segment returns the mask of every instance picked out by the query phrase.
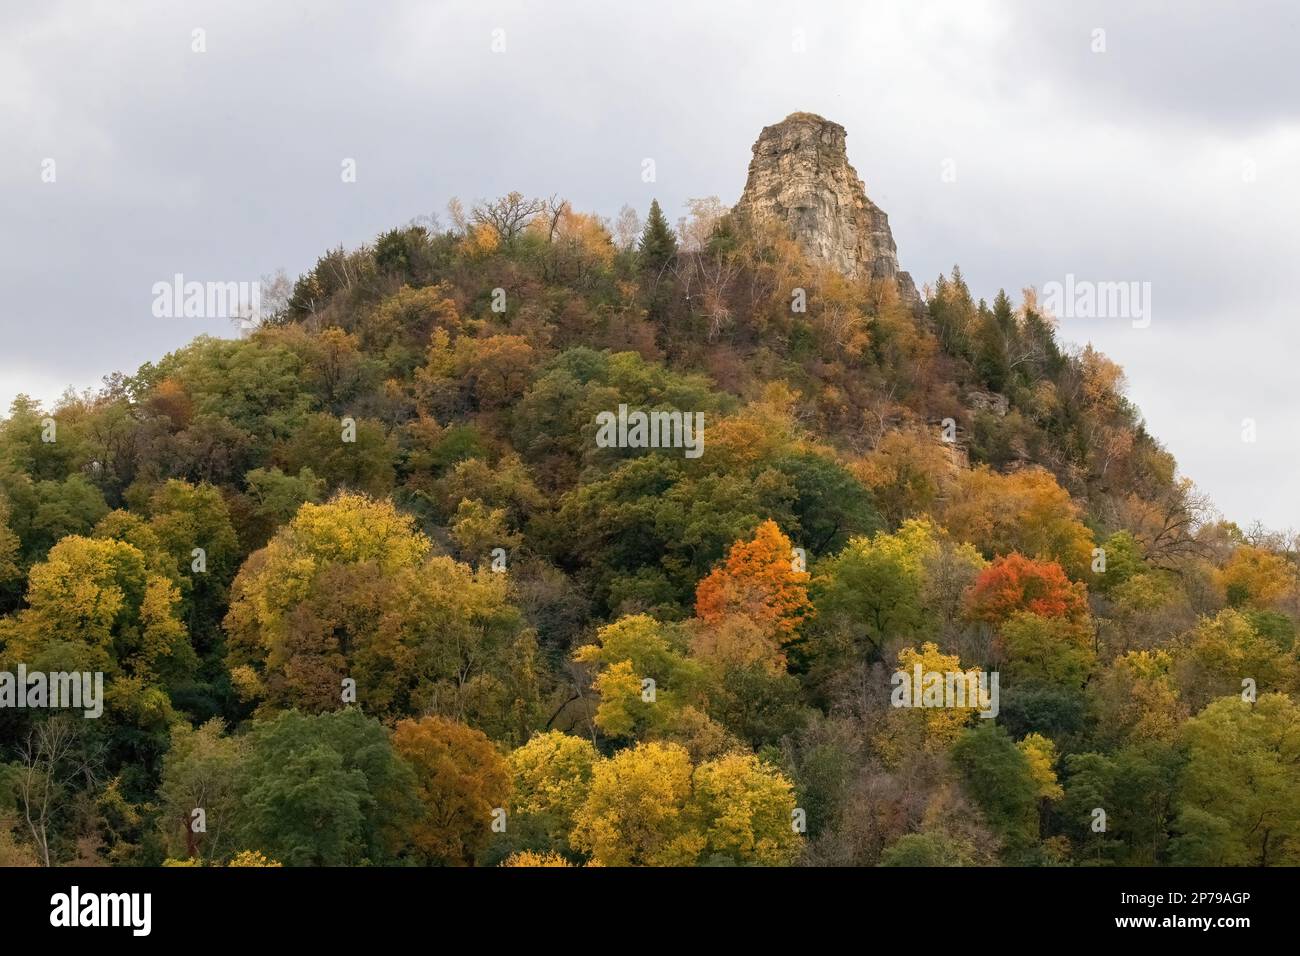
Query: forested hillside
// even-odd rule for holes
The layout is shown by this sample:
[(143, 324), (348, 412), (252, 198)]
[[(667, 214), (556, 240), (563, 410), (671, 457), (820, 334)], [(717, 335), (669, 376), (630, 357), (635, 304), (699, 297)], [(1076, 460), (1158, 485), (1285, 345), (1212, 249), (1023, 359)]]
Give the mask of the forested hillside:
[[(1031, 292), (976, 301), (956, 267), (906, 304), (890, 281), (854, 280), (805, 260), (792, 240), (701, 199), (675, 228), (655, 204), (644, 222), (629, 208), (614, 222), (514, 194), (323, 255), (242, 339), (206, 338), (49, 409), (20, 397), (0, 424), (0, 671), (103, 672), (103, 716), (0, 707), (0, 864), (269, 865), (1272, 865), (1300, 863), (1300, 675), (1294, 635), (1300, 600), (1292, 541), (1218, 520), (1125, 398), (1123, 371), (1099, 352), (1062, 343)], [(621, 409), (703, 415), (702, 451), (598, 441), (601, 416)], [(972, 707), (897, 707), (895, 673), (998, 675), (996, 717)]]

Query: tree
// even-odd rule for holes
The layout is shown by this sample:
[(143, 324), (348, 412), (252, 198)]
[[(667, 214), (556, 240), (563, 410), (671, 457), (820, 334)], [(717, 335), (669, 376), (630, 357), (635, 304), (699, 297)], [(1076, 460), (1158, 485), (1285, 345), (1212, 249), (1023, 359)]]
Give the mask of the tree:
[(677, 251), (677, 240), (657, 201), (653, 199), (638, 246), (638, 251), (643, 269), (658, 273), (675, 258)]
[(56, 862), (51, 832), (68, 812), (70, 788), (79, 780), (85, 785), (94, 783), (96, 769), (94, 755), (87, 750), (84, 732), (79, 729), (75, 718), (60, 715), (39, 722), (29, 733), (18, 749), (18, 770), (15, 783), (18, 806), (41, 865), (48, 867)]
[(964, 865), (960, 849), (952, 840), (940, 833), (922, 832), (903, 835), (882, 853), (879, 865), (883, 867), (951, 867)]
[(1056, 560), (1075, 580), (1082, 580), (1091, 567), (1093, 535), (1082, 522), (1080, 508), (1048, 471), (1038, 467), (1027, 467), (1006, 476), (982, 467), (959, 473), (955, 488), (941, 509), (941, 522), (956, 539), (973, 543), (988, 557), (1015, 552), (1037, 559)]
[(508, 757), (513, 783), (512, 816), (532, 819), (545, 834), (551, 846), (562, 851), (568, 849), (568, 837), (574, 826), (576, 814), (586, 800), (598, 754), (593, 745), (585, 739), (556, 731), (549, 731), (534, 736), (524, 745), (514, 750)]
[(962, 774), (968, 791), (985, 813), (990, 823), (1005, 841), (1007, 858), (1012, 861), (1025, 858), (1037, 840), (1039, 832), (1038, 802), (1043, 786), (1042, 778), (1036, 778), (1034, 767), (1026, 753), (998, 726), (991, 721), (980, 721), (978, 726), (963, 733), (952, 747), (952, 761)]
[[(152, 495), (149, 505), (151, 526), (162, 549), (170, 558), (187, 597), (189, 627), (192, 633), (202, 631), (201, 622), (213, 622), (226, 602), (227, 589), (237, 570), (242, 553), (227, 505), (220, 491), (210, 484), (193, 485), (177, 480), (168, 480)], [(202, 570), (194, 570), (195, 549), (203, 549)]]
[(606, 866), (680, 866), (694, 864), (707, 842), (692, 820), (690, 805), (692, 786), (692, 765), (687, 751), (678, 744), (649, 742), (622, 751), (596, 764), (587, 799), (576, 815), (571, 844), (592, 856), (593, 861)]
[(247, 496), (251, 502), (252, 521), (248, 536), (251, 545), (259, 547), (265, 544), (277, 528), (293, 519), (300, 507), (306, 503), (319, 504), (324, 497), (326, 482), (309, 467), (302, 468), (294, 475), (287, 475), (278, 468), (254, 469), (246, 473)]
[(620, 209), (614, 225), (614, 231), (617, 249), (625, 252), (632, 249), (637, 242), (642, 229), (642, 225), (639, 215), (633, 207), (625, 204)]
[(507, 806), (510, 789), (510, 774), (506, 762), (484, 733), (445, 717), (431, 716), (416, 720), (398, 721), (392, 736), (393, 749), (414, 772), (417, 797), (423, 809), (420, 817), (406, 830), (406, 837), (423, 864), (470, 865), (490, 836), (494, 810)]
[[(898, 694), (902, 687), (899, 682), (905, 680), (910, 691), (908, 698), (894, 697), (891, 709), (887, 712), (882, 730), (875, 736), (874, 745), (889, 764), (898, 765), (906, 755), (917, 753), (942, 753), (962, 736), (964, 728), (982, 707), (976, 695), (971, 694), (971, 688), (978, 687), (982, 673), (977, 667), (963, 670), (957, 655), (944, 655), (933, 642), (925, 642), (919, 651), (911, 646), (898, 652), (897, 667), (894, 673), (894, 693)], [(914, 675), (918, 666), (924, 682), (927, 675), (938, 674), (946, 693), (949, 675), (962, 675), (964, 701), (943, 699), (940, 706), (928, 706), (915, 699)]]
[(410, 768), (396, 756), (383, 725), (353, 708), (311, 717), (292, 710), (254, 726), (248, 737), (248, 753), (239, 779), (237, 845), (259, 850), (289, 866), (379, 865), (397, 860), (410, 822), (417, 818), (416, 780)]
[(880, 529), (881, 521), (875, 510), (870, 493), (850, 472), (830, 458), (810, 453), (786, 455), (774, 462), (774, 466), (792, 479), (797, 495), (792, 507), (810, 556), (839, 550), (851, 536), (870, 534)]
[(474, 722), (498, 739), (524, 740), (541, 710), (534, 643), (518, 610), (508, 603), (505, 576), (471, 569), (446, 557), (430, 557), (430, 543), (409, 518), (387, 503), (345, 493), (322, 505), (305, 504), (291, 523), (246, 562), (233, 584), (231, 607), (225, 621), (232, 676), (246, 699), (263, 701), (267, 712), (294, 706), (315, 712), (335, 709), (344, 701), (345, 680), (355, 681), (356, 701), (372, 713), (391, 717), (430, 711)]
[(396, 444), (381, 423), (372, 419), (358, 417), (353, 419), (355, 434), (345, 441), (342, 419), (322, 413), (310, 416), (276, 452), (277, 463), (287, 472), (300, 473), (306, 468), (327, 481), (328, 487), (379, 496), (388, 494), (394, 486), (394, 463), (397, 457)]
[(251, 850), (244, 850), (234, 855), (226, 865), (230, 867), (241, 868), (275, 868), (282, 867), (283, 863), (269, 858), (259, 851)]
[(935, 514), (946, 487), (957, 480), (958, 471), (952, 456), (951, 448), (930, 434), (914, 429), (887, 429), (883, 416), (879, 421), (880, 435), (872, 450), (850, 469), (871, 491), (875, 503), (890, 528), (896, 528), (906, 520), (926, 513)]
[(859, 653), (878, 654), (888, 639), (907, 640), (930, 636), (937, 624), (926, 603), (926, 562), (939, 550), (935, 527), (925, 519), (907, 520), (893, 536), (880, 531), (873, 537), (853, 537), (839, 553), (818, 563), (812, 591), (819, 619), (819, 643), (835, 640), (840, 629), (847, 631)]
[(1017, 745), (1028, 761), (1031, 775), (1037, 786), (1037, 796), (1044, 801), (1058, 801), (1063, 795), (1063, 790), (1058, 782), (1054, 768), (1057, 758), (1056, 748), (1051, 740), (1038, 733), (1032, 733), (1019, 741)]
[[(237, 788), (245, 751), (244, 738), (225, 736), (220, 719), (212, 719), (196, 728), (183, 721), (171, 727), (171, 744), (164, 760), (158, 792), (160, 807), (160, 829), (168, 855), (215, 862), (225, 858), (234, 845), (233, 831), (237, 823)], [(204, 827), (200, 832), (194, 828), (196, 810), (203, 810)]]
[(21, 574), (18, 561), (21, 543), (18, 537), (9, 527), (11, 511), (7, 498), (0, 491), (0, 588), (18, 578)]
[(781, 772), (765, 764), (752, 754), (730, 754), (716, 760), (705, 762), (695, 769), (692, 806), (704, 823), (705, 857), (715, 862), (724, 861), (730, 865), (790, 865), (801, 849), (801, 838), (792, 823), (796, 802), (793, 784)]
[(984, 309), (980, 315), (975, 335), (975, 365), (977, 373), (986, 385), (995, 391), (1001, 391), (1006, 387), (1010, 371), (1007, 350), (1006, 334), (995, 313)]
[(981, 572), (967, 596), (967, 613), (970, 619), (996, 625), (1003, 624), (1019, 613), (1026, 612), (1045, 618), (1063, 618), (1075, 622), (1088, 612), (1083, 584), (1071, 582), (1060, 565), (1054, 562), (1033, 560), (1016, 552), (997, 559)]
[(647, 615), (630, 615), (598, 630), (597, 642), (581, 646), (574, 654), (575, 661), (595, 667), (597, 672), (592, 684), (600, 699), (595, 715), (595, 725), (612, 737), (641, 737), (647, 734), (669, 732), (677, 727), (685, 709), (695, 702), (700, 674), (699, 666), (685, 657), (684, 638), (679, 629), (664, 625)]
[(1001, 627), (996, 646), (1005, 662), (1008, 680), (1018, 683), (1042, 683), (1077, 690), (1084, 686), (1096, 662), (1089, 630), (1078, 623), (1062, 617), (1049, 617), (1030, 612), (1017, 612)]
[(532, 851), (520, 851), (510, 855), (500, 865), (504, 867), (547, 868), (568, 868), (574, 866), (566, 858), (557, 853), (539, 853)]
[[(1147, 742), (1124, 747), (1112, 755), (1093, 752), (1066, 755), (1064, 759), (1067, 775), (1064, 798), (1057, 809), (1064, 833), (1080, 850), (1080, 861), (1097, 864), (1154, 865), (1164, 862), (1174, 814), (1174, 790), (1184, 758), (1174, 745)], [(1094, 830), (1098, 808), (1106, 813), (1104, 830)]]
[(802, 623), (813, 611), (807, 596), (808, 573), (800, 568), (794, 558), (791, 542), (772, 520), (760, 524), (752, 541), (734, 543), (724, 563), (700, 582), (696, 591), (696, 614), (703, 622), (713, 623), (730, 614), (741, 614), (770, 629), (783, 644), (791, 641)]
[(8, 660), (25, 662), (31, 670), (104, 672), (109, 687), (109, 708), (115, 703), (138, 713), (152, 705), (150, 700), (133, 699), (120, 680), (134, 677), (149, 685), (173, 687), (190, 677), (197, 661), (185, 630), (177, 615), (180, 598), (177, 588), (165, 576), (150, 570), (142, 552), (125, 542), (69, 536), (50, 550), (47, 560), (33, 567), (29, 576), (27, 606), (14, 617), (0, 622), (0, 643)]
[(1227, 608), (1212, 618), (1203, 618), (1174, 648), (1174, 675), (1181, 692), (1193, 710), (1198, 709), (1217, 696), (1241, 695), (1245, 680), (1251, 680), (1260, 693), (1267, 691), (1293, 693), (1300, 689), (1300, 668), (1293, 654), (1256, 630), (1250, 618), (1238, 611)]
[(1285, 557), (1248, 545), (1242, 545), (1234, 550), (1221, 572), (1220, 579), (1228, 604), (1236, 608), (1247, 604), (1262, 608), (1268, 608), (1288, 594), (1294, 592), (1297, 586), (1296, 568)]
[(471, 221), (480, 226), (490, 228), (502, 244), (511, 247), (533, 220), (546, 210), (546, 201), (539, 199), (527, 199), (519, 192), (513, 191), (505, 196), (492, 201), (475, 205), (470, 214)]
[(1152, 651), (1133, 651), (1116, 658), (1089, 687), (1091, 709), (1096, 719), (1096, 736), (1101, 743), (1112, 746), (1131, 741), (1135, 743), (1172, 740), (1181, 721), (1187, 719), (1188, 707), (1174, 679), (1174, 658), (1167, 650), (1160, 649)]
[(730, 732), (756, 749), (770, 744), (775, 745), (786, 735), (794, 732), (805, 722), (808, 712), (799, 680), (786, 672), (784, 665), (776, 669), (760, 659), (754, 662), (719, 667), (712, 673), (707, 692), (707, 712)]
[(1300, 859), (1300, 807), (1294, 797), (1300, 789), (1300, 707), (1284, 693), (1263, 694), (1254, 705), (1232, 696), (1214, 701), (1184, 725), (1181, 735), (1188, 749), (1188, 763), (1181, 776), (1176, 798), (1178, 809), (1177, 832), (1171, 851), (1174, 862), (1183, 865), (1222, 866), (1295, 865)]

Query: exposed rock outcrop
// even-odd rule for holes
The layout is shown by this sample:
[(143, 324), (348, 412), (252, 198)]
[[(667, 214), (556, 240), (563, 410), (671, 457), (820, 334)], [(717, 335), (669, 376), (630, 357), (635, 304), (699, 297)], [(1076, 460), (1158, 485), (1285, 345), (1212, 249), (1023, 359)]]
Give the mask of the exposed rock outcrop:
[(899, 269), (896, 246), (885, 213), (867, 197), (864, 184), (847, 160), (845, 128), (812, 113), (797, 112), (777, 124), (764, 128), (755, 144), (745, 189), (734, 210), (737, 217), (785, 223), (807, 257), (829, 264), (846, 275), (857, 278), (873, 277), (895, 280), (902, 300), (914, 305), (920, 301), (910, 275)]

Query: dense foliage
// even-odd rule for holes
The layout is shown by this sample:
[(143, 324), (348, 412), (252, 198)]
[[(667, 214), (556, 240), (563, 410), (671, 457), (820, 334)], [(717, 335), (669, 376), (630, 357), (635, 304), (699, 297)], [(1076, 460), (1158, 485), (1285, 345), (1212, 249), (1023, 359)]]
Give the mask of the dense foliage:
[[(515, 194), (466, 212), (453, 202), (450, 228), (399, 227), (357, 251), (330, 250), (255, 331), (236, 341), (208, 337), (48, 410), (21, 396), (0, 423), (0, 670), (103, 672), (104, 715), (0, 708), (0, 864), (345, 865), (667, 865), (1294, 864), (1300, 862), (1300, 670), (1294, 633), (1300, 602), (1293, 541), (1216, 519), (1124, 397), (1121, 369), (1092, 348), (1066, 349), (1032, 296), (975, 301), (957, 269), (926, 287), (924, 306), (906, 308), (888, 283), (856, 282), (809, 264), (783, 235), (746, 233), (715, 201), (697, 201), (675, 231), (656, 204), (643, 230), (629, 209), (615, 223)], [(620, 408), (704, 415), (703, 449), (606, 447), (596, 440), (598, 416)], [(914, 670), (1000, 679), (999, 709), (892, 707), (891, 676)]]

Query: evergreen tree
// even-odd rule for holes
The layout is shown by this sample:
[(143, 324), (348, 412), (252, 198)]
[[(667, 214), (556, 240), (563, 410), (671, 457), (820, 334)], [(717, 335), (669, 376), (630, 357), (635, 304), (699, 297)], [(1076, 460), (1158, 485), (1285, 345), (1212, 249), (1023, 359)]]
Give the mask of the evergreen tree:
[(661, 269), (677, 254), (677, 241), (657, 201), (653, 199), (638, 247), (643, 268), (657, 270)]
[(975, 365), (978, 374), (988, 387), (995, 391), (1001, 391), (1005, 388), (1010, 371), (1006, 353), (1006, 334), (999, 320), (997, 310), (990, 311), (981, 299), (976, 337)]

